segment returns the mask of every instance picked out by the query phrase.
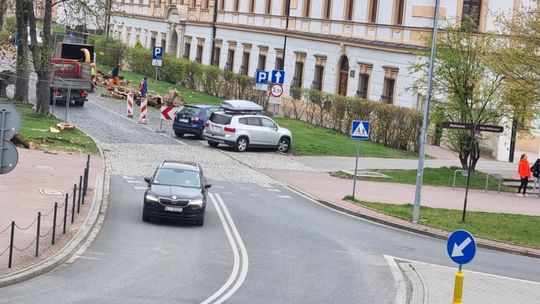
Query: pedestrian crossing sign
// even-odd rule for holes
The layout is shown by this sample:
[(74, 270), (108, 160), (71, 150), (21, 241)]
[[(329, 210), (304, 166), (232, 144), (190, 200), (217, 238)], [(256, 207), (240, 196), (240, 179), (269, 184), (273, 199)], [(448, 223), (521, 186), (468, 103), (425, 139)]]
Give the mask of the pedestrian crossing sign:
[(362, 140), (368, 140), (369, 138), (370, 126), (370, 122), (368, 121), (364, 121), (354, 120), (352, 123), (351, 132), (351, 136), (353, 139)]

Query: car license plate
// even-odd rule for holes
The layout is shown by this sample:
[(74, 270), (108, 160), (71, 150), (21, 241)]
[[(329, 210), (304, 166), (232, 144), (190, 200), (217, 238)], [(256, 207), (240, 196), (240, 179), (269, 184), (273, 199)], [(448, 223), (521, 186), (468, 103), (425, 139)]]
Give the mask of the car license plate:
[(179, 119), (180, 122), (186, 123), (190, 120), (187, 119)]
[(183, 208), (179, 207), (169, 206), (165, 206), (165, 211), (176, 212), (182, 212), (183, 210)]
[(221, 127), (217, 126), (213, 126), (212, 129), (216, 131), (221, 131)]

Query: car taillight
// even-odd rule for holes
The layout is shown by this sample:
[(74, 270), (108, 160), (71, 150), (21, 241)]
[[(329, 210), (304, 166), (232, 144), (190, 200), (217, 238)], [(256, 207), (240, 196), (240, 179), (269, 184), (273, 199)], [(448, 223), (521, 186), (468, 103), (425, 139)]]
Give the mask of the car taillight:
[(79, 94), (80, 97), (86, 97), (89, 95), (84, 91), (80, 91)]
[(62, 96), (62, 94), (60, 90), (56, 90), (55, 92), (55, 96)]
[(210, 123), (208, 122), (209, 121), (205, 122), (205, 128), (209, 128), (210, 127)]
[(237, 130), (233, 127), (229, 126), (225, 126), (224, 129), (225, 132), (235, 133), (236, 131)]

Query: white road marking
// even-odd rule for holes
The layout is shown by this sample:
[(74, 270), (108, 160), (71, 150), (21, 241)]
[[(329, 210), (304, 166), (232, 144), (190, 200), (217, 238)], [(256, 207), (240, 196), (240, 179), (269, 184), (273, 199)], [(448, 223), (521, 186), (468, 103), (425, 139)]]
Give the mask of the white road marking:
[(134, 180), (127, 180), (127, 183), (134, 183), (138, 184), (143, 183), (142, 181)]
[(290, 199), (291, 197), (292, 196), (286, 195), (278, 195), (279, 198)]
[(121, 176), (125, 179), (134, 179), (134, 177), (126, 176)]
[(389, 266), (391, 270), (392, 274), (394, 278), (394, 282), (396, 293), (394, 304), (405, 304), (407, 299), (406, 282), (400, 269), (392, 256), (383, 255)]
[(219, 189), (223, 189), (226, 187), (219, 185), (214, 185), (216, 186), (211, 186)]
[(148, 189), (148, 187), (138, 186), (136, 186), (132, 187), (136, 190), (144, 190)]
[(217, 211), (219, 217), (221, 221), (230, 244), (233, 251), (234, 262), (232, 271), (228, 279), (223, 286), (207, 299), (200, 304), (218, 304), (223, 302), (229, 298), (242, 284), (247, 274), (248, 268), (248, 260), (247, 251), (244, 245), (233, 221), (220, 195), (209, 193), (209, 197)]
[(273, 188), (269, 188), (265, 190), (268, 190), (266, 191), (275, 192), (281, 192), (281, 190)]

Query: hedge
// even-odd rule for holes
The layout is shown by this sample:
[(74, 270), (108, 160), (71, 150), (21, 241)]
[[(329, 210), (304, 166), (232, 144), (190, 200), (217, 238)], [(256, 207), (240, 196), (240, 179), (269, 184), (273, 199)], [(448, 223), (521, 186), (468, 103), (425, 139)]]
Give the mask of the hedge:
[(370, 140), (381, 143), (389, 147), (405, 150), (418, 151), (421, 126), (422, 122), (422, 113), (417, 110), (390, 105), (358, 98), (326, 93), (314, 89), (296, 88), (291, 88), (290, 96), (286, 98), (283, 107), (284, 116), (292, 118), (302, 120), (346, 134), (351, 132), (350, 128), (353, 120), (371, 120)]

